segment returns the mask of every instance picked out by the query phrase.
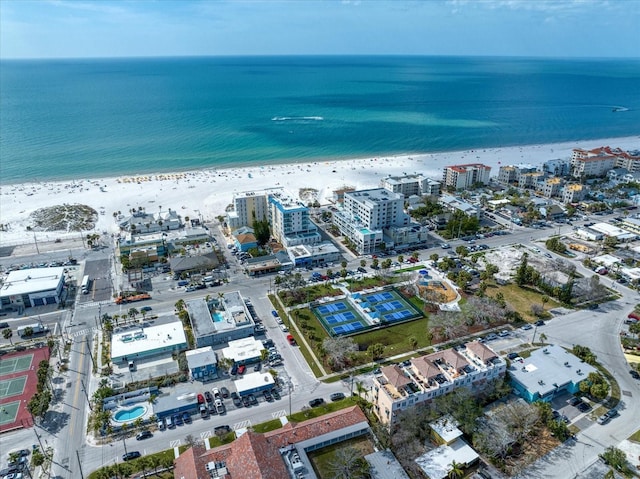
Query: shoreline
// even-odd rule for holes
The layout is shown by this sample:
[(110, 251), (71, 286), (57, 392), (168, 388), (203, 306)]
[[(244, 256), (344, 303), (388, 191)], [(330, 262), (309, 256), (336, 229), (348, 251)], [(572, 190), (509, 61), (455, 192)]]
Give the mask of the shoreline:
[[(512, 164), (527, 163), (538, 166), (551, 159), (570, 157), (573, 148), (589, 149), (602, 146), (619, 147), (626, 150), (640, 148), (640, 136), (581, 141), (415, 154), (383, 155), (376, 157), (293, 162), (263, 165), (246, 165), (230, 168), (206, 168), (168, 173), (164, 172), (117, 176), (18, 183), (0, 185), (0, 222), (8, 226), (8, 230), (1, 233), (0, 245), (14, 245), (30, 241), (35, 231), (27, 231), (30, 213), (42, 207), (66, 204), (85, 204), (99, 212), (96, 227), (90, 231), (100, 234), (118, 232), (112, 214), (117, 211), (127, 214), (130, 208), (144, 207), (148, 212), (155, 212), (157, 208), (172, 209), (182, 216), (202, 217), (208, 222), (224, 214), (235, 193), (278, 187), (286, 188), (295, 198), (304, 187), (317, 190), (317, 199), (322, 204), (327, 204), (334, 190), (344, 186), (350, 186), (359, 189), (378, 187), (381, 179), (389, 175), (398, 176), (417, 173), (440, 180), (443, 168), (451, 164), (483, 163), (492, 167), (492, 176), (496, 176), (499, 167)], [(76, 236), (78, 232), (36, 232), (39, 241)]]
[[(103, 174), (81, 177), (66, 177), (47, 179), (34, 179), (17, 182), (11, 181), (4, 183), (0, 177), (0, 189), (17, 185), (25, 185), (49, 183), (65, 183), (83, 180), (99, 181), (129, 176), (153, 176), (194, 173), (204, 171), (223, 171), (255, 168), (260, 167), (275, 167), (308, 163), (359, 161), (363, 161), (373, 158), (414, 158), (438, 155), (462, 154), (481, 151), (555, 146), (562, 148), (568, 145), (579, 145), (596, 143), (600, 146), (613, 146), (618, 142), (625, 144), (636, 141), (640, 150), (640, 131), (637, 135), (583, 140), (575, 140), (546, 143), (535, 143), (518, 145), (478, 147), (461, 150), (437, 150), (422, 152), (375, 153), (368, 156), (352, 156), (348, 155), (327, 157), (322, 156), (299, 159), (292, 158), (288, 159), (279, 159), (267, 164), (250, 161), (242, 164), (224, 163), (217, 165), (209, 165), (198, 168), (188, 167), (182, 169), (178, 167), (165, 170), (148, 170), (118, 174)], [(587, 146), (591, 148), (595, 146)]]

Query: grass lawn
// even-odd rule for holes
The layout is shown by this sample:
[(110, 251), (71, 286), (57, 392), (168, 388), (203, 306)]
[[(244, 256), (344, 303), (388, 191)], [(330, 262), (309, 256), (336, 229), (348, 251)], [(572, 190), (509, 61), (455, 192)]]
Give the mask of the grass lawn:
[(295, 413), (288, 417), (289, 421), (301, 422), (333, 412), (349, 407), (353, 406), (358, 404), (358, 398), (354, 397), (348, 397), (339, 401), (326, 403), (320, 406), (313, 408), (309, 408), (303, 411)]
[(280, 419), (275, 419), (268, 421), (252, 426), (252, 429), (256, 432), (263, 433), (278, 429), (282, 427), (282, 423), (281, 423)]
[(399, 274), (418, 270), (425, 269), (425, 266), (421, 264), (419, 265), (417, 265), (401, 269), (397, 270), (394, 271), (394, 274)]
[[(515, 284), (502, 285), (504, 286), (494, 285), (489, 285), (486, 291), (487, 295), (495, 298), (496, 294), (500, 291), (504, 296), (505, 302), (522, 315), (526, 319), (532, 321), (539, 319), (531, 313), (531, 304), (538, 304), (543, 305), (542, 298), (544, 295), (532, 289), (526, 288), (521, 288)], [(548, 303), (544, 306), (545, 310), (561, 306), (557, 301), (550, 297)]]
[(639, 430), (629, 437), (629, 440), (639, 443), (640, 443), (640, 430)]
[[(360, 346), (361, 351), (356, 355), (360, 356), (368, 362), (371, 359), (366, 355), (366, 350), (370, 345), (378, 343), (383, 344), (385, 348), (383, 356), (386, 357), (396, 355), (432, 345), (426, 334), (428, 327), (428, 318), (423, 318), (415, 320), (377, 330), (366, 332), (353, 337)], [(411, 341), (412, 338), (416, 340), (416, 346), (414, 347)]]
[(362, 457), (374, 452), (373, 444), (367, 435), (361, 437), (355, 438), (330, 446), (309, 453), (309, 458), (317, 475), (321, 479), (327, 479), (335, 477), (331, 465), (336, 461), (338, 451), (342, 450), (348, 447), (352, 448), (358, 451), (357, 457)]
[[(144, 456), (139, 459), (132, 460), (124, 463), (119, 463), (119, 465), (127, 471), (131, 471), (125, 474), (126, 477), (136, 472), (142, 472), (144, 468), (148, 473), (153, 472), (154, 468), (147, 466), (143, 468), (140, 459), (146, 459), (153, 458), (157, 459), (158, 469), (162, 469), (164, 463), (166, 466), (170, 466), (171, 470), (164, 472), (157, 476), (152, 477), (169, 478), (173, 478), (173, 471), (174, 449), (169, 449), (157, 453)], [(103, 477), (101, 473), (104, 468), (110, 470), (111, 465), (106, 467), (99, 469), (88, 475), (88, 479), (98, 479), (99, 477)]]

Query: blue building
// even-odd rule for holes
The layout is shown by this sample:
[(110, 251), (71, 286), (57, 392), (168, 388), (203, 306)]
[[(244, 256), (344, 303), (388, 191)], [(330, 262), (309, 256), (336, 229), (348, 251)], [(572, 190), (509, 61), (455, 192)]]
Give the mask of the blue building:
[(188, 351), (185, 354), (188, 364), (191, 378), (198, 380), (210, 380), (218, 378), (217, 367), (217, 357), (215, 352), (210, 345), (208, 346)]
[(586, 379), (590, 373), (598, 371), (592, 366), (583, 362), (570, 352), (559, 346), (553, 345), (548, 345), (531, 353), (530, 357), (521, 361), (513, 361), (508, 370), (511, 384), (515, 393), (530, 403), (537, 401), (551, 402), (557, 394), (568, 393), (573, 394), (579, 391), (580, 383)]
[(253, 228), (245, 226), (231, 232), (234, 239), (234, 244), (238, 250), (244, 252), (248, 252), (250, 249), (259, 247), (256, 239)]

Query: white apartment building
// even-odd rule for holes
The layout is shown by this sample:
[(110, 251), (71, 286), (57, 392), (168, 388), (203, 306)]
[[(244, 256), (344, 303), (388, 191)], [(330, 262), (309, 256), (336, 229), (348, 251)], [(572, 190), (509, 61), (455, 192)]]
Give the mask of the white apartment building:
[(584, 187), (580, 184), (569, 184), (564, 186), (562, 193), (562, 200), (564, 204), (575, 203), (583, 200), (586, 192)]
[(288, 247), (300, 245), (309, 245), (317, 243), (321, 241), (321, 236), (315, 224), (311, 221), (308, 208), (306, 206), (287, 197), (283, 194), (276, 193), (269, 196), (269, 214), (273, 237), (284, 246)]
[(407, 175), (405, 176), (389, 176), (381, 180), (380, 186), (389, 191), (396, 193), (400, 193), (407, 197), (414, 195), (421, 195), (438, 196), (440, 193), (440, 182), (427, 178), (422, 175)]
[(490, 180), (491, 167), (477, 163), (475, 164), (454, 165), (445, 167), (443, 175), (443, 182), (446, 187), (450, 187), (457, 190), (470, 188), (473, 184), (488, 184)]
[(624, 168), (633, 173), (640, 171), (640, 151), (625, 151), (619, 148), (613, 148), (606, 146), (588, 150), (577, 148), (573, 150), (571, 161), (572, 168), (574, 167), (574, 163), (584, 159), (597, 158), (605, 159), (606, 158), (613, 158), (615, 164), (610, 168)]
[(382, 368), (380, 374), (374, 377), (373, 392), (373, 410), (383, 424), (389, 425), (393, 423), (399, 411), (427, 402), (461, 387), (473, 388), (482, 383), (502, 377), (506, 371), (506, 362), (485, 344), (475, 341), (466, 344), (464, 348), (459, 350), (449, 349), (412, 359), (409, 366), (405, 367), (394, 365)]
[(408, 226), (411, 218), (404, 211), (404, 195), (400, 193), (394, 193), (382, 188), (363, 190), (344, 193), (343, 207), (333, 215), (333, 221), (343, 235), (347, 237), (354, 245), (357, 252), (361, 254), (374, 252), (383, 242), (383, 229), (396, 226)]
[(233, 196), (233, 210), (227, 212), (227, 230), (232, 231), (244, 226), (253, 226), (254, 221), (260, 221), (268, 219), (269, 214), (268, 203), (268, 198), (270, 193), (280, 191), (280, 189), (256, 191), (241, 192)]

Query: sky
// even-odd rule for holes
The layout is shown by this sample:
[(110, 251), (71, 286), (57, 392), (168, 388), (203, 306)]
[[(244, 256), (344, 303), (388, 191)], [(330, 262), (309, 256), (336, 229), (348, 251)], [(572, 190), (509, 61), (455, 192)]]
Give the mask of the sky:
[(287, 1), (199, 0), (101, 0), (0, 0), (0, 58), (46, 58), (259, 55), (438, 55), (568, 57), (640, 57), (640, 0), (395, 0), (293, 0)]

